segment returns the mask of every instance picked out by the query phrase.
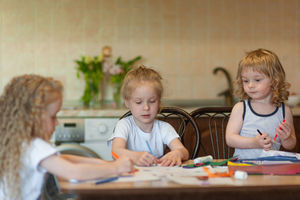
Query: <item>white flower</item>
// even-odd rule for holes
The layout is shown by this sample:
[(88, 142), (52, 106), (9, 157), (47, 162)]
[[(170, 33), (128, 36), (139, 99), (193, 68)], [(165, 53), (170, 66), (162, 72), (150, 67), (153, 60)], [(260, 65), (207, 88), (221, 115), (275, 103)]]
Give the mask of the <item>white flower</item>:
[(88, 64), (90, 64), (91, 63), (93, 59), (89, 56), (86, 56), (85, 58), (85, 62)]
[(102, 68), (104, 73), (109, 73), (111, 68), (113, 67), (113, 64), (109, 62), (104, 62)]
[(109, 73), (112, 75), (115, 75), (123, 73), (125, 71), (119, 66), (121, 65), (114, 65), (109, 69)]

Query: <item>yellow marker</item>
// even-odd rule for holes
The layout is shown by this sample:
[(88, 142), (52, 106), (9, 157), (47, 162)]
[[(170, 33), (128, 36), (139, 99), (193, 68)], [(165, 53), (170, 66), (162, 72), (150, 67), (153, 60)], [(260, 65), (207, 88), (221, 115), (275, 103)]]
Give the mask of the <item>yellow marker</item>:
[(228, 161), (227, 165), (230, 166), (253, 166), (256, 164), (244, 163), (237, 163), (229, 161)]

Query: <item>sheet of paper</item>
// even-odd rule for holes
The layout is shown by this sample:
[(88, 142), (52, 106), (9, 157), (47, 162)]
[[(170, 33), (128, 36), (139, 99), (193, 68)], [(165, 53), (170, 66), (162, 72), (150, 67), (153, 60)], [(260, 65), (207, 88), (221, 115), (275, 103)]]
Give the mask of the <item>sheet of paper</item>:
[(155, 166), (147, 167), (136, 167), (139, 171), (135, 172), (133, 176), (124, 177), (120, 177), (118, 181), (119, 182), (127, 182), (146, 181), (159, 180), (162, 178), (169, 176), (184, 177), (188, 177), (205, 176), (207, 175), (205, 171), (201, 167), (195, 168), (186, 169), (181, 167), (176, 166), (172, 167), (163, 167), (159, 165)]
[[(132, 176), (124, 177), (120, 177), (116, 182), (128, 182), (147, 181), (166, 180), (171, 181), (175, 183), (187, 185), (197, 185), (218, 184), (233, 184), (230, 178), (211, 178), (207, 180), (200, 180), (196, 177), (204, 177), (208, 175), (203, 169), (203, 167), (191, 168), (184, 168), (176, 166), (174, 167), (164, 167), (157, 165), (158, 166), (146, 167), (135, 167), (139, 170)], [(221, 167), (213, 168), (207, 165), (206, 168), (209, 168), (212, 173), (220, 173), (229, 171), (227, 167)], [(211, 179), (216, 179), (212, 181)]]
[(289, 152), (283, 151), (269, 150), (267, 151), (263, 150), (262, 155), (261, 153), (260, 157), (275, 156), (286, 156), (295, 157), (300, 160), (300, 154), (298, 153)]
[(184, 176), (186, 177), (180, 176), (178, 176), (168, 175), (167, 178), (170, 181), (172, 181), (178, 184), (189, 185), (206, 185), (208, 184), (208, 180), (200, 180), (195, 177), (189, 176)]

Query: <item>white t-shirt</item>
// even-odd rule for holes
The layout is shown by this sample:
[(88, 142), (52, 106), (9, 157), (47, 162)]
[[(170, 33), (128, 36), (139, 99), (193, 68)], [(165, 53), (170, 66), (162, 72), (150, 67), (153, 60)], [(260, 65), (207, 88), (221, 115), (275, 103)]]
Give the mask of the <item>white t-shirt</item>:
[[(24, 153), (22, 158), (23, 164), (22, 169), (20, 173), (22, 184), (21, 188), (21, 192), (22, 200), (36, 200), (40, 196), (42, 187), (43, 186), (44, 176), (47, 171), (40, 166), (40, 162), (46, 158), (52, 155), (57, 153), (57, 151), (52, 145), (45, 141), (39, 138), (35, 138), (37, 139), (32, 140), (30, 144)], [(4, 187), (0, 186), (0, 199), (10, 199), (3, 196), (3, 188)]]
[(147, 146), (146, 141), (148, 141), (154, 156), (158, 158), (162, 156), (164, 152), (165, 147), (169, 145), (172, 140), (180, 137), (175, 130), (171, 125), (166, 122), (159, 120), (155, 120), (153, 126), (151, 133), (147, 133), (141, 130), (136, 124), (132, 115), (131, 116), (121, 119), (117, 124), (111, 138), (109, 140), (110, 147), (113, 139), (117, 137), (123, 138), (127, 143), (127, 149), (140, 152), (144, 152), (149, 151)]

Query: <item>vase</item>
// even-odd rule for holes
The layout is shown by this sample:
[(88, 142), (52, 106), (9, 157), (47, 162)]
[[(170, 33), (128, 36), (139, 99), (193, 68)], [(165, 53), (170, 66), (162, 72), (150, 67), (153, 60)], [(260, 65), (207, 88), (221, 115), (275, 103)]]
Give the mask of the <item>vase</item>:
[(124, 102), (123, 101), (121, 93), (121, 89), (120, 87), (116, 87), (113, 94), (113, 99), (116, 106), (116, 108), (120, 108), (123, 107)]
[(98, 93), (94, 93), (92, 96), (92, 97), (89, 103), (89, 107), (92, 108), (96, 108), (101, 106), (100, 94)]

